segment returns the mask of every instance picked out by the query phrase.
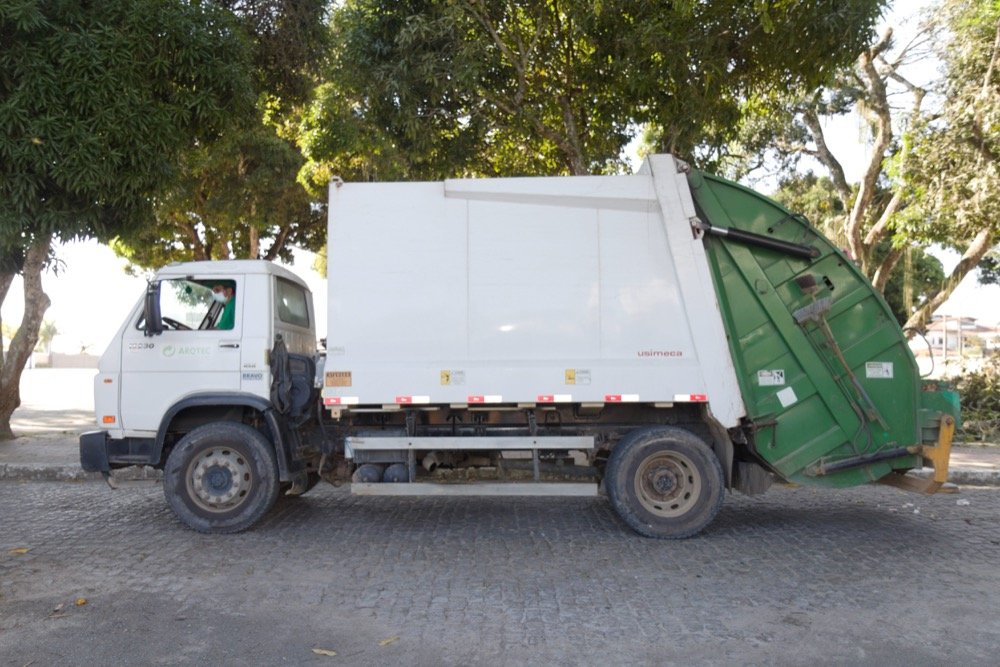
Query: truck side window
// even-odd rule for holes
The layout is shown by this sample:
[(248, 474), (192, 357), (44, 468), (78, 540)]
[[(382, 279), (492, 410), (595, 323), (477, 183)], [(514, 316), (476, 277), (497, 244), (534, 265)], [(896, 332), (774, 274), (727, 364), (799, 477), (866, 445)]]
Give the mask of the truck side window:
[(290, 281), (280, 278), (277, 281), (277, 314), (280, 321), (291, 325), (308, 328), (310, 324), (307, 295), (304, 290)]
[[(235, 288), (235, 281), (223, 280), (210, 284), (183, 279), (168, 279), (160, 282), (160, 313), (164, 328), (168, 330), (195, 330), (213, 328), (233, 328), (232, 320), (227, 323), (222, 322), (225, 310), (229, 303), (222, 303), (219, 298), (213, 296), (213, 285), (220, 284)], [(141, 329), (145, 324), (141, 317), (136, 327)], [(235, 297), (231, 295), (229, 301), (233, 302)]]

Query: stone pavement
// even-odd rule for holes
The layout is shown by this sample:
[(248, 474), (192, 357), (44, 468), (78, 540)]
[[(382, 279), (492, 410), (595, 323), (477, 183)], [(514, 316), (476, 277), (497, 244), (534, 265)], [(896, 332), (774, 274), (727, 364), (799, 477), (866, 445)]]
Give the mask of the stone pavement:
[(171, 513), (156, 483), (135, 483), (113, 492), (101, 483), (0, 483), (0, 518), (0, 665), (198, 664), (299, 665), (685, 665), (878, 665), (882, 667), (952, 664), (995, 665), (1000, 638), (997, 601), (1000, 590), (1000, 489), (970, 487), (959, 496), (918, 496), (879, 486), (836, 490), (779, 487), (759, 497), (729, 496), (713, 524), (695, 538), (679, 541), (646, 540), (627, 529), (600, 498), (361, 498), (325, 484), (298, 498), (285, 498), (252, 530), (236, 535), (202, 535), (183, 527)]

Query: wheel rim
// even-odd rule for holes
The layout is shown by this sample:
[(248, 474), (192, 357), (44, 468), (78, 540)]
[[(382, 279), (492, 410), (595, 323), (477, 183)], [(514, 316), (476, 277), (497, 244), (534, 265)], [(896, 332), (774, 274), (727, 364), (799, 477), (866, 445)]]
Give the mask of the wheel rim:
[(246, 457), (235, 449), (218, 447), (206, 450), (191, 462), (186, 476), (189, 495), (199, 507), (212, 512), (223, 512), (233, 509), (246, 500), (253, 485), (252, 467)]
[(697, 468), (689, 458), (677, 452), (658, 452), (646, 457), (637, 468), (634, 480), (636, 496), (644, 509), (659, 517), (677, 517), (691, 510), (700, 497), (702, 488), (702, 477)]

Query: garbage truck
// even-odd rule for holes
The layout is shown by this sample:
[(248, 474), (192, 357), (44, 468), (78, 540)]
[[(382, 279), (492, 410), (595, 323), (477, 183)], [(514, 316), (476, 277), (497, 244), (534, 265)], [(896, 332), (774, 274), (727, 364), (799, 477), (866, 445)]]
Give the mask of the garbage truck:
[[(311, 292), (292, 271), (262, 260), (175, 263), (158, 271), (104, 353), (94, 382), (97, 429), (80, 436), (81, 465), (90, 472), (142, 464), (162, 469), (165, 498), (182, 523), (201, 532), (225, 533), (246, 530), (269, 511), (279, 494), (300, 496), (321, 480), (349, 484), (351, 494), (370, 496), (605, 496), (624, 523), (643, 536), (680, 539), (701, 532), (717, 514), (727, 491), (761, 494), (775, 481), (815, 487), (844, 487), (877, 482), (925, 493), (940, 491), (947, 478), (950, 447), (958, 416), (958, 395), (921, 377), (905, 336), (889, 308), (852, 260), (800, 215), (745, 187), (695, 169), (669, 155), (654, 155), (633, 175), (474, 179), (397, 183), (331, 183), (329, 191), (327, 339), (319, 348)], [(927, 466), (931, 476), (907, 474)]]

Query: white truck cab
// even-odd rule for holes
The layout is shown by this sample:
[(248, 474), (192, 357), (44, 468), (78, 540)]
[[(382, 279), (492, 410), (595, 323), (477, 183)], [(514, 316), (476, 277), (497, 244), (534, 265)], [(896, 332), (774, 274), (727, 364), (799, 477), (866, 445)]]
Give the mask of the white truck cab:
[[(161, 465), (177, 437), (201, 425), (224, 419), (261, 424), (261, 431), (282, 431), (280, 421), (269, 415), (276, 409), (272, 393), (275, 341), (283, 341), (282, 361), (297, 360), (301, 375), (294, 389), (299, 393), (310, 393), (316, 352), (315, 319), (311, 292), (302, 280), (287, 269), (263, 260), (174, 263), (160, 270), (150, 282), (145, 296), (140, 298), (100, 359), (95, 385), (95, 413), (101, 430), (87, 435), (89, 440), (81, 445), (82, 461), (103, 470), (123, 464)], [(293, 481), (296, 471), (287, 445), (276, 454), (282, 481)], [(289, 439), (286, 432), (270, 439)], [(287, 389), (291, 393), (293, 382), (288, 378)]]
[[(191, 396), (216, 393), (241, 394), (267, 399), (270, 395), (271, 377), (269, 357), (275, 336), (280, 334), (289, 352), (313, 356), (316, 348), (315, 323), (311, 293), (302, 280), (289, 270), (263, 260), (236, 260), (223, 262), (193, 262), (172, 264), (159, 271), (151, 283), (151, 299), (157, 296), (163, 331), (151, 333), (145, 322), (146, 298), (140, 299), (100, 359), (99, 372), (95, 379), (95, 409), (99, 424), (108, 429), (110, 437), (153, 437), (160, 428), (165, 414)], [(223, 304), (213, 298), (213, 287), (232, 288), (231, 302)], [(227, 307), (234, 314), (228, 327), (222, 320)]]

